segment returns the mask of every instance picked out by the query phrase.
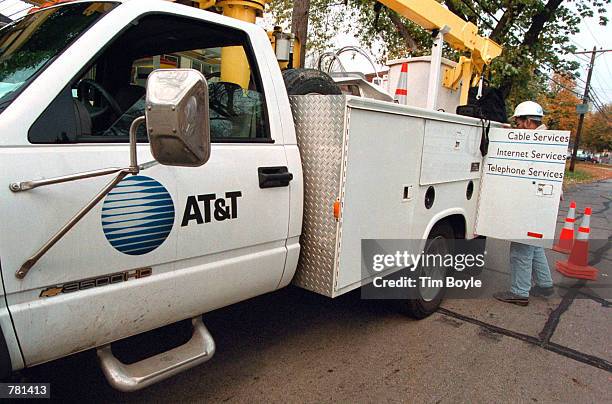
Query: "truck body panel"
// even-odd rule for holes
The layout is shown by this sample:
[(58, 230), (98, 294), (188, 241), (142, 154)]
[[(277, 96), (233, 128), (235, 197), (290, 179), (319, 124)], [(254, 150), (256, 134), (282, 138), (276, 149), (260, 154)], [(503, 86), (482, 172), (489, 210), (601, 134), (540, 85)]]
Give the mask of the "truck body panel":
[[(466, 222), (465, 233), (457, 237), (473, 238), (477, 208), (482, 156), (479, 147), (482, 125), (480, 120), (379, 101), (348, 96), (324, 96), (310, 95), (290, 97), (303, 164), (305, 189), (302, 253), (294, 283), (299, 286), (333, 298), (370, 282), (369, 275), (361, 269), (361, 239), (403, 239), (422, 240), (414, 245), (415, 253), (419, 252), (432, 227), (438, 222), (452, 215), (459, 215)], [(435, 185), (435, 203), (429, 208), (424, 206), (425, 194), (430, 185)], [(340, 218), (335, 219), (332, 207), (337, 200), (341, 206)], [(469, 199), (466, 190), (471, 180), (475, 191)]]

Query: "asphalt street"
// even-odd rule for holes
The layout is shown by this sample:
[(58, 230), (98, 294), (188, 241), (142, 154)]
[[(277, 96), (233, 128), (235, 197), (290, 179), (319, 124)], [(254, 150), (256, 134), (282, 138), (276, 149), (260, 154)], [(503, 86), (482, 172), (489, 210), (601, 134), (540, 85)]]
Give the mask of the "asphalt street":
[[(609, 275), (612, 271), (612, 180), (579, 186), (566, 193), (559, 215), (559, 227), (563, 223), (570, 200), (576, 200), (581, 213), (586, 205), (593, 207), (591, 261), (602, 272), (596, 283), (565, 279), (553, 269), (558, 294), (549, 299), (531, 298), (529, 306), (522, 307), (501, 303), (490, 298), (445, 301), (439, 311), (425, 320), (415, 321), (401, 314), (391, 302), (361, 300), (358, 290), (333, 300), (292, 287), (203, 315), (204, 321), (217, 341), (217, 353), (211, 361), (137, 393), (124, 394), (109, 388), (97, 364), (94, 352), (86, 352), (22, 372), (18, 378), (30, 382), (50, 382), (54, 399), (103, 402), (360, 402), (612, 402), (612, 290)], [(490, 240), (487, 247), (493, 258), (487, 269), (488, 276), (497, 277), (500, 291), (508, 286), (508, 242)], [(180, 324), (139, 340), (140, 348), (179, 341)], [(558, 253), (548, 252), (550, 265), (565, 257)], [(117, 352), (134, 353), (132, 348), (117, 346)]]

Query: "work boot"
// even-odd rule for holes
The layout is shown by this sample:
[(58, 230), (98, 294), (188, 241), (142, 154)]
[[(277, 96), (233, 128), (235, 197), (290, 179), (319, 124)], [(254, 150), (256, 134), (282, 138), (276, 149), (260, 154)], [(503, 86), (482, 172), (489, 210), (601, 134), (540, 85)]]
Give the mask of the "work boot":
[(530, 293), (529, 291), (530, 296), (538, 297), (542, 297), (544, 298), (552, 296), (554, 293), (554, 287), (545, 287), (535, 286), (531, 288)]
[(521, 306), (527, 306), (529, 302), (529, 298), (520, 296), (515, 294), (511, 292), (498, 292), (493, 295), (494, 298), (503, 302), (515, 304)]

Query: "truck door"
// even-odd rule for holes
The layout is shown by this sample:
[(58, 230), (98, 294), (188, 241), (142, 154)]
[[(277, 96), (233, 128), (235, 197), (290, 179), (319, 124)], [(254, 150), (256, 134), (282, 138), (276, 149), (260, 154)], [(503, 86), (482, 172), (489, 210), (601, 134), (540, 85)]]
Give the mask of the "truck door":
[[(210, 23), (194, 17), (165, 14), (166, 4), (159, 4), (160, 11), (141, 16), (142, 10), (127, 2), (84, 33), (49, 66), (41, 70), (29, 86), (2, 112), (0, 154), (2, 165), (0, 195), (0, 253), (6, 297), (27, 366), (104, 344), (276, 289), (285, 264), (289, 213), (289, 181), (268, 181), (260, 173), (283, 173), (287, 165), (282, 134), (268, 118), (275, 113), (272, 100), (266, 100), (261, 77), (269, 74), (251, 47), (246, 31), (217, 22)], [(125, 167), (129, 158), (127, 136), (132, 119), (144, 114), (144, 86), (150, 70), (165, 67), (189, 67), (202, 71), (209, 81), (213, 146), (210, 161), (200, 168), (167, 167), (154, 164), (136, 176), (126, 177), (34, 266), (23, 280), (16, 278), (15, 271), (111, 179), (102, 177), (52, 185), (17, 193), (9, 191), (9, 183), (60, 176), (107, 167)], [(225, 81), (219, 67), (225, 64), (223, 48), (241, 49), (247, 75), (240, 83)], [(143, 129), (139, 134), (138, 159), (141, 164), (152, 160)], [(91, 3), (74, 3), (60, 8), (80, 16)], [(50, 35), (68, 27), (64, 18), (44, 32)], [(216, 15), (186, 8), (185, 13), (221, 20)], [(108, 42), (101, 50), (91, 46)], [(44, 47), (45, 40), (34, 45)]]
[(490, 131), (490, 143), (489, 150), (484, 162), (482, 183), (479, 200), (476, 225), (476, 234), (550, 248), (554, 238), (569, 139), (569, 132), (565, 131), (505, 129), (495, 128)]

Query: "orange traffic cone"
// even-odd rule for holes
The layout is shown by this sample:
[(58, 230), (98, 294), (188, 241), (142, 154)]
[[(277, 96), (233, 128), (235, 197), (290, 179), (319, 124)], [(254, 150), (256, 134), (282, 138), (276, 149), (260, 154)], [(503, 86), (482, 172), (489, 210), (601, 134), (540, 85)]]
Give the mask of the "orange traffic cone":
[(575, 213), (576, 203), (573, 201), (571, 201), (567, 217), (566, 217), (563, 229), (561, 231), (558, 243), (553, 246), (553, 250), (559, 252), (566, 254), (570, 253), (573, 245), (574, 239), (574, 231)]
[(589, 241), (591, 208), (587, 207), (584, 213), (584, 217), (578, 230), (578, 233), (573, 245), (568, 261), (558, 261), (556, 264), (557, 271), (566, 276), (572, 278), (591, 280), (596, 280), (598, 273), (597, 269), (588, 265)]
[(404, 62), (402, 65), (397, 87), (395, 91), (395, 96), (394, 98), (396, 102), (402, 105), (407, 105), (407, 96), (408, 88), (407, 90), (408, 82), (408, 74), (407, 76), (408, 68), (408, 63)]

